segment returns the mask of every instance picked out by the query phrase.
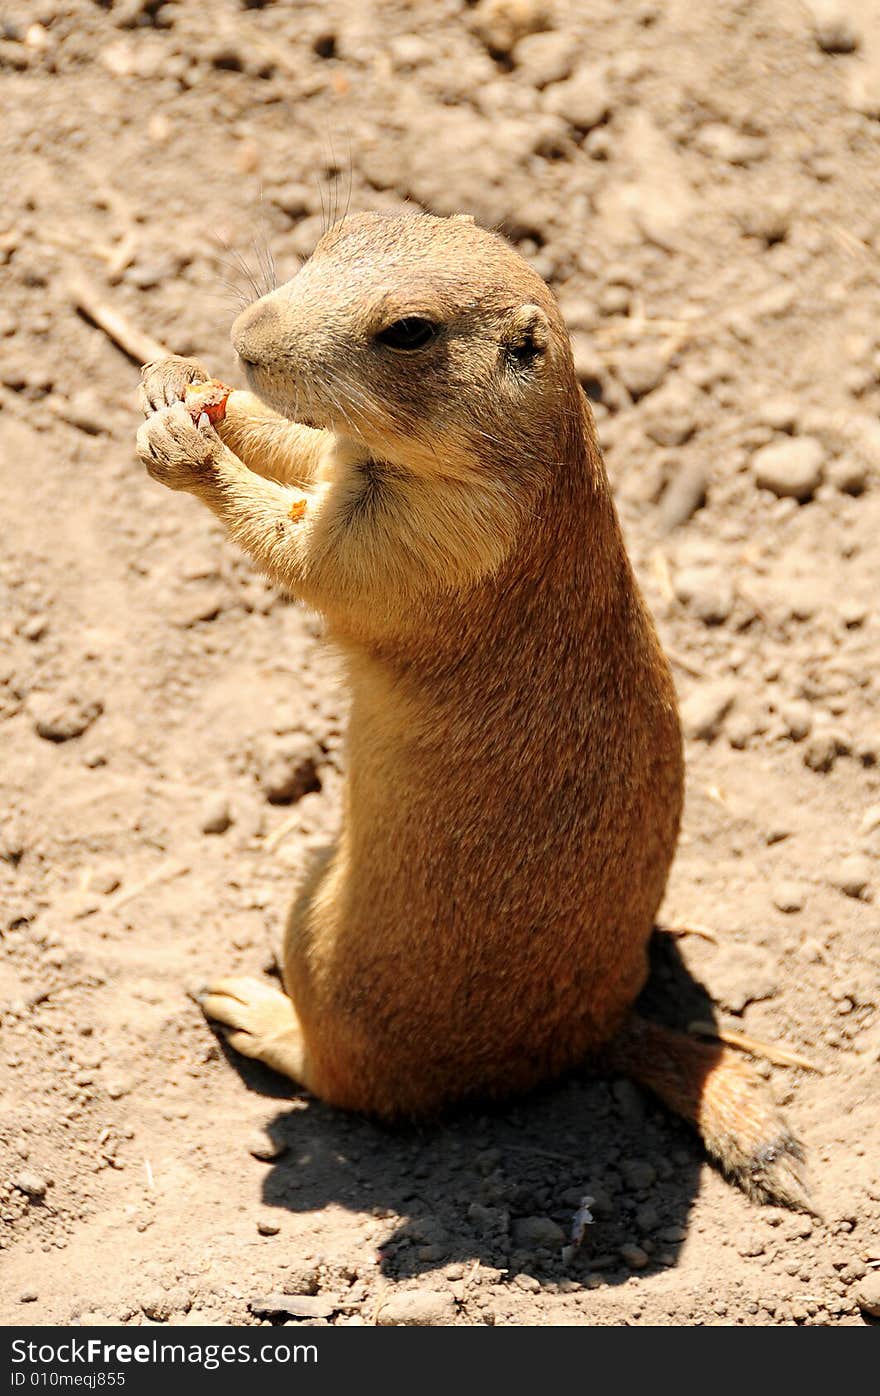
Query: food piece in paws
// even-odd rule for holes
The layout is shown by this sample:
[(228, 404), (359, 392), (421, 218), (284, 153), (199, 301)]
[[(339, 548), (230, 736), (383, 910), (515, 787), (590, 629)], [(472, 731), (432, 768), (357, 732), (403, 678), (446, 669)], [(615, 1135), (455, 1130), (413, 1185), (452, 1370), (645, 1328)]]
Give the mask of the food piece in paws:
[(185, 388), (184, 404), (194, 422), (198, 423), (200, 416), (204, 413), (213, 425), (224, 419), (227, 399), (232, 389), (217, 380), (208, 380), (204, 382), (190, 384)]

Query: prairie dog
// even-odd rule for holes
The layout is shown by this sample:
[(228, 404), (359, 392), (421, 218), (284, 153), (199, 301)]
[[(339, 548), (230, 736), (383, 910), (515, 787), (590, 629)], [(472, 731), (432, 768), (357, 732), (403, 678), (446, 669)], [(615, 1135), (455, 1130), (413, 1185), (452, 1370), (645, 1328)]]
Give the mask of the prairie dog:
[(671, 674), (627, 558), (588, 403), (576, 379), (567, 331), (550, 290), (508, 244), (469, 217), (351, 216), (326, 234), (297, 277), (244, 310), (231, 334), (253, 392), (231, 392), (222, 424), (194, 424), (179, 402), (187, 382), (207, 375), (200, 365), (174, 358), (144, 367), (139, 452), (154, 479), (199, 496), (272, 581), (321, 612), (346, 665), (352, 699), (342, 831), (333, 849), (310, 871), (288, 918), (283, 958), (284, 992), (254, 978), (218, 978), (201, 997), (206, 1016), (225, 1025), (231, 1046), (272, 1066), (330, 1103), (387, 1117), (430, 1114), (463, 1099), (517, 1094), (592, 1059), (641, 1081), (697, 1126), (712, 1157), (753, 1196), (799, 1204), (801, 1152), (755, 1073), (732, 1053), (646, 1022), (631, 1011), (647, 974), (647, 946), (676, 845), (682, 802), (682, 746)]

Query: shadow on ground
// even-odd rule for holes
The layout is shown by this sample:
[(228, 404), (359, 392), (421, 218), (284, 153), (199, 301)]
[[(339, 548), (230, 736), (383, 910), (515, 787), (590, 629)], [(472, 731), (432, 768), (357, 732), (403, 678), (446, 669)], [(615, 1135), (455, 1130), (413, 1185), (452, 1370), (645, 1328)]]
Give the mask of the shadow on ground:
[[(227, 1050), (226, 1055), (249, 1088), (265, 1095), (297, 1099), (296, 1108), (280, 1110), (268, 1127), (272, 1139), (286, 1150), (264, 1178), (263, 1202), (297, 1212), (312, 1212), (333, 1204), (389, 1220), (388, 1237), (379, 1245), (383, 1273), (397, 1279), (424, 1273), (454, 1261), (473, 1262), (513, 1274), (526, 1273), (545, 1283), (596, 1275), (603, 1284), (622, 1283), (636, 1268), (647, 1274), (676, 1264), (705, 1157), (694, 1132), (628, 1081), (575, 1076), (512, 1104), (481, 1111), (460, 1111), (435, 1124), (393, 1128), (310, 1101), (304, 1106), (294, 1086), (288, 1093), (278, 1075)], [(651, 979), (638, 1005), (646, 1015), (676, 1027), (695, 1019), (714, 1021), (714, 1009), (702, 986), (689, 975), (670, 936), (654, 936)], [(594, 1220), (575, 1254), (562, 1258), (576, 1210), (585, 1194), (594, 1197)]]

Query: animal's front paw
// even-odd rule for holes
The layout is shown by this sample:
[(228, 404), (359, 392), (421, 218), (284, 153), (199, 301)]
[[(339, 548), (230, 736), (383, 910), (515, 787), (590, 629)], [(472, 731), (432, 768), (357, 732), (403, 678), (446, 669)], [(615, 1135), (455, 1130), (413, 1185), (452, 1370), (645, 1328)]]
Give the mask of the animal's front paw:
[(212, 485), (220, 456), (226, 449), (204, 415), (197, 425), (181, 402), (150, 415), (137, 433), (137, 451), (152, 478), (172, 489), (198, 493)]
[(200, 361), (173, 355), (145, 364), (141, 370), (141, 381), (138, 395), (141, 409), (146, 417), (166, 406), (183, 400), (188, 384), (206, 381), (210, 376)]
[(244, 1055), (259, 1060), (308, 1087), (309, 1083), (302, 1034), (291, 1000), (278, 989), (264, 981), (243, 976), (217, 980), (197, 994), (197, 1000), (206, 1016), (226, 1028), (226, 1039), (230, 1046)]

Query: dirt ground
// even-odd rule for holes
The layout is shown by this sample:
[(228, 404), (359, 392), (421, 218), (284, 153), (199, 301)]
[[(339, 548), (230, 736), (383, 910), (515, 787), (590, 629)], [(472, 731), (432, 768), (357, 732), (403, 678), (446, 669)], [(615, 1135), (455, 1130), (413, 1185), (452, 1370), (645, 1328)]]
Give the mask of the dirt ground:
[[(859, 0), (809, 5), (793, 0), (571, 0), (292, 3), (18, 0), (1, 18), (0, 395), (0, 706), (4, 803), (0, 857), (0, 1322), (50, 1323), (863, 1324), (880, 1314), (880, 912), (880, 626), (875, 605), (880, 583), (880, 25)], [(552, 284), (566, 312), (636, 568), (674, 663), (687, 728), (688, 794), (683, 836), (661, 919), (715, 932), (674, 942), (724, 1025), (800, 1052), (817, 1070), (763, 1066), (805, 1146), (821, 1221), (749, 1203), (705, 1162), (696, 1138), (627, 1082), (578, 1078), (513, 1106), (423, 1129), (388, 1130), (301, 1098), (279, 1078), (228, 1057), (186, 993), (216, 972), (268, 970), (303, 861), (336, 817), (345, 707), (315, 617), (271, 592), (196, 502), (151, 483), (134, 455), (136, 366), (77, 307), (77, 279), (139, 330), (237, 380), (227, 331), (239, 302), (265, 283), (267, 245), (286, 280), (335, 214), (409, 204), (498, 224)], [(676, 953), (660, 951), (655, 997), (684, 1023), (710, 1010), (675, 1000)], [(573, 1214), (588, 1193), (595, 1218), (577, 1252), (562, 1254)]]

